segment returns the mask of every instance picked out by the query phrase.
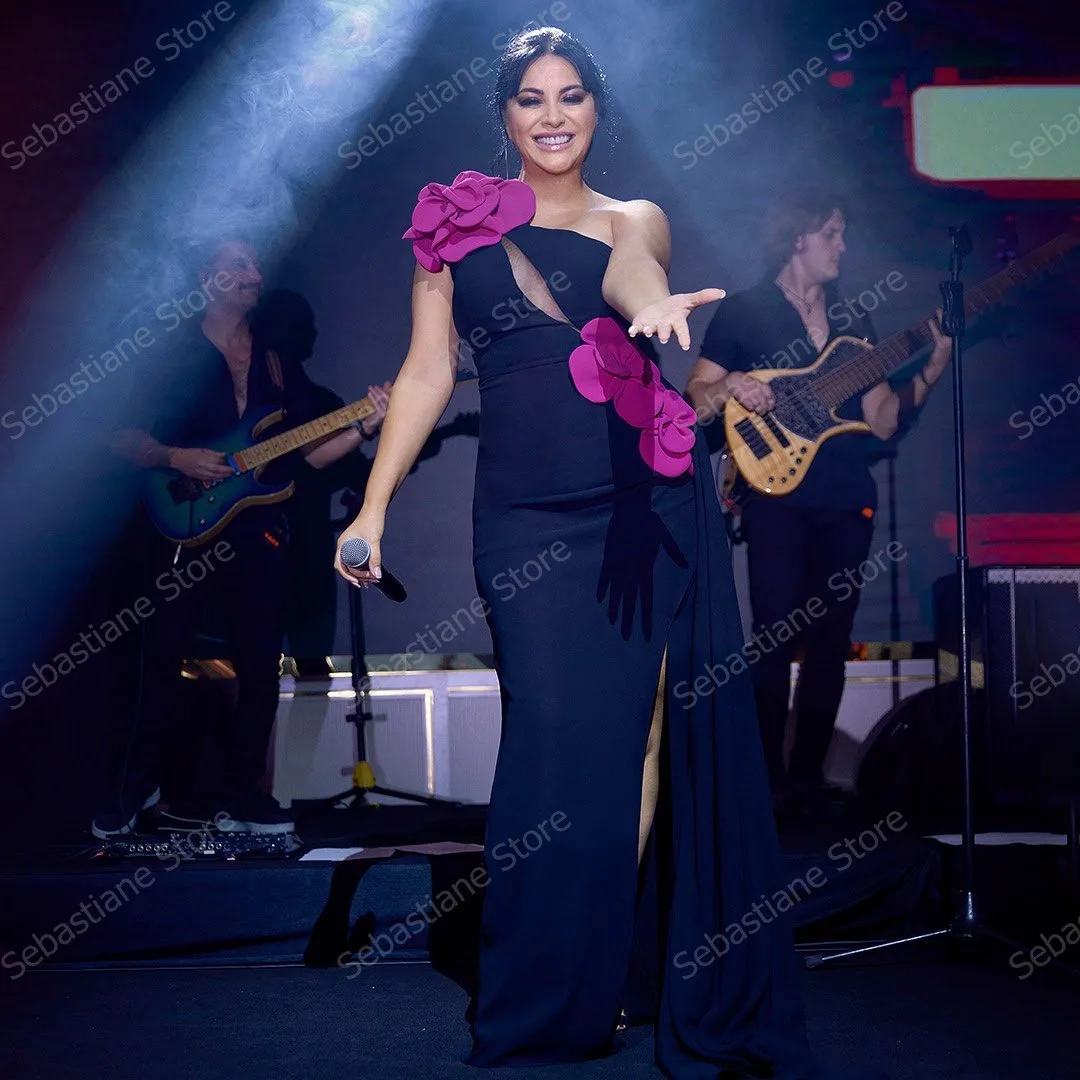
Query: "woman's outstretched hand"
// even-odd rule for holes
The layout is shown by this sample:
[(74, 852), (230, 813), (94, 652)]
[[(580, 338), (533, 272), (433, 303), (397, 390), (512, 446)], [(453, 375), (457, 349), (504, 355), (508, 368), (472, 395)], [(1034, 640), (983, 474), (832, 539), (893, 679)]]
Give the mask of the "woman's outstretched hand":
[(655, 334), (661, 343), (667, 343), (673, 332), (684, 351), (690, 348), (690, 337), (687, 320), (689, 313), (697, 307), (723, 299), (727, 293), (723, 289), (709, 288), (692, 293), (675, 294), (648, 306), (636, 316), (629, 328), (629, 336), (633, 337), (640, 333), (650, 338)]
[[(384, 519), (383, 515), (370, 512), (363, 508), (354, 520), (341, 534), (335, 556), (334, 568), (343, 579), (351, 585), (366, 587), (381, 577), (381, 539), (384, 527)], [(354, 570), (344, 565), (341, 559), (341, 547), (347, 540), (361, 538), (366, 541), (370, 549), (370, 557), (366, 568), (362, 570)]]

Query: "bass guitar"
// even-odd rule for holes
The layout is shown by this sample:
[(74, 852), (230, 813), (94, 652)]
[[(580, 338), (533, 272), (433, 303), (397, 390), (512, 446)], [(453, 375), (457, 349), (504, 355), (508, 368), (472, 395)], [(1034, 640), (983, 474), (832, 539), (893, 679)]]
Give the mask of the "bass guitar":
[[(926, 320), (875, 345), (847, 335), (835, 338), (813, 364), (796, 370), (758, 370), (748, 374), (771, 386), (775, 403), (771, 412), (757, 415), (732, 398), (723, 405), (726, 442), (741, 475), (753, 489), (763, 494), (781, 496), (794, 491), (803, 480), (824, 440), (845, 433), (870, 431), (866, 422), (840, 419), (836, 411), (847, 400), (866, 391), (903, 366), (913, 354), (933, 340)], [(1044, 270), (1065, 253), (1080, 244), (1080, 235), (1069, 231), (1025, 255), (965, 295), (965, 318), (970, 318), (996, 303), (1008, 290)]]
[(171, 469), (150, 470), (144, 481), (143, 500), (153, 524), (166, 539), (185, 547), (199, 546), (217, 535), (236, 515), (249, 506), (282, 502), (294, 493), (294, 482), (264, 483), (260, 477), (270, 463), (286, 454), (340, 431), (374, 413), (377, 409), (368, 397), (259, 442), (265, 433), (284, 418), (283, 410), (267, 410), (241, 421), (225, 436), (205, 447), (223, 453), (234, 475), (220, 480), (197, 480)]

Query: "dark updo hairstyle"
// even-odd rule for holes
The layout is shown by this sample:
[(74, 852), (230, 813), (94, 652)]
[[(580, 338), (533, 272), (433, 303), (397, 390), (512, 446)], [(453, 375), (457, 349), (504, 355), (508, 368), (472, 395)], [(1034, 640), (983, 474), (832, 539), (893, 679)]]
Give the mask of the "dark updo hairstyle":
[(790, 260), (795, 251), (798, 237), (819, 231), (837, 209), (847, 217), (843, 201), (833, 192), (816, 188), (802, 188), (786, 194), (771, 209), (766, 220), (763, 239), (766, 274), (775, 275)]
[(608, 95), (604, 76), (588, 49), (565, 31), (554, 27), (542, 27), (521, 33), (510, 41), (499, 61), (492, 103), (501, 137), (501, 153), (508, 153), (510, 146), (503, 115), (507, 104), (517, 93), (525, 73), (531, 64), (545, 55), (559, 56), (573, 65), (579, 74), (581, 85), (592, 95), (596, 108), (598, 124), (605, 119), (608, 109)]

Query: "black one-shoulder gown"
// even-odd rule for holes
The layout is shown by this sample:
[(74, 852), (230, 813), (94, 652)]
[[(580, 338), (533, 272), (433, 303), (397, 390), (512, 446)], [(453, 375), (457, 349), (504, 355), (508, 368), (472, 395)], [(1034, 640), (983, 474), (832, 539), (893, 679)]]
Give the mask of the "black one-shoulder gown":
[[(471, 1007), (472, 1064), (489, 1066), (584, 1060), (608, 1052), (620, 1010), (634, 997), (631, 969), (660, 975), (655, 997), (658, 1065), (675, 1080), (757, 1077), (797, 1080), (818, 1076), (806, 1043), (797, 970), (789, 929), (760, 903), (785, 885), (751, 689), (730, 658), (744, 646), (727, 541), (702, 434), (697, 435), (693, 473), (667, 479), (647, 467), (637, 446), (640, 434), (607, 405), (591, 403), (574, 387), (567, 364), (582, 325), (598, 316), (621, 318), (603, 301), (601, 285), (611, 250), (578, 232), (525, 225), (506, 234), (541, 276), (572, 327), (528, 305), (501, 244), (474, 251), (452, 266), (456, 330), (475, 347), (482, 406), (474, 507), (474, 562), (479, 591), (487, 605), (502, 693), (503, 731), (491, 800), (478, 991)], [(663, 794), (651, 844), (658, 902), (644, 925), (637, 854), (643, 763), (664, 650), (667, 660)], [(639, 965), (642, 929), (651, 927), (655, 957)]]

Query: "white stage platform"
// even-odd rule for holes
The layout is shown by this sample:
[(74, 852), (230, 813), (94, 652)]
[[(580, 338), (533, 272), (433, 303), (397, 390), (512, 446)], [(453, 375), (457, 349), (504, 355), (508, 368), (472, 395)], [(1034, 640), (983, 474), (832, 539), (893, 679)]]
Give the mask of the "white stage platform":
[[(467, 803), (487, 804), (500, 737), (501, 703), (497, 677), (492, 669), (372, 672), (371, 708), (374, 716), (366, 731), (367, 756), (380, 785), (402, 791), (439, 796)], [(356, 758), (356, 731), (346, 718), (355, 705), (349, 675), (307, 681), (283, 677), (272, 755), (273, 794), (286, 807), (295, 799), (327, 798), (349, 787)], [(842, 788), (853, 789), (862, 758), (883, 722), (900, 701), (934, 684), (935, 668), (933, 660), (849, 661), (844, 695), (825, 770), (827, 779)], [(799, 669), (793, 664), (793, 686)]]

